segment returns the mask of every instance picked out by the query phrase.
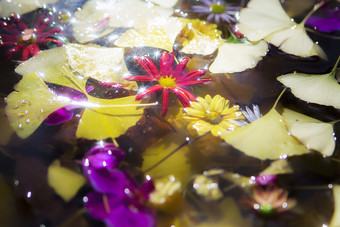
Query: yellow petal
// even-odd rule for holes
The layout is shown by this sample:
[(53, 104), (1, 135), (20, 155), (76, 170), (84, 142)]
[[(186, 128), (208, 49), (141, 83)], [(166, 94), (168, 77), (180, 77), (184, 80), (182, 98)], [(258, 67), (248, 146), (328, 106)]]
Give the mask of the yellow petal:
[(213, 125), (206, 121), (202, 120), (198, 120), (189, 124), (188, 127), (189, 130), (196, 131), (198, 135), (203, 135), (208, 132), (213, 128)]
[(243, 44), (235, 43), (225, 43), (219, 46), (218, 54), (213, 63), (210, 65), (209, 70), (213, 73), (230, 73), (239, 72), (243, 71), (247, 69), (254, 68), (261, 59), (262, 61), (262, 57), (266, 55), (268, 50), (268, 46), (266, 42), (262, 41), (255, 44), (249, 43), (241, 43)]
[(320, 152), (326, 156), (331, 156), (335, 148), (335, 140), (333, 128), (333, 125), (329, 123), (325, 123), (316, 119), (307, 116), (288, 109), (284, 109), (284, 111), (282, 115), (287, 124), (289, 131), (296, 137), (309, 149), (313, 149)]
[(310, 151), (297, 141), (294, 137), (290, 136), (281, 115), (273, 108), (273, 109), (259, 119), (245, 126), (236, 128), (233, 132), (226, 133), (221, 136), (225, 141), (237, 149), (249, 155), (263, 160), (268, 159), (277, 159), (284, 158), (288, 156), (305, 154)]
[(67, 202), (71, 200), (76, 194), (80, 188), (84, 185), (85, 181), (85, 180), (84, 176), (69, 169), (64, 167), (60, 166), (60, 161), (56, 160), (49, 166), (47, 176), (48, 180), (48, 184), (54, 189), (57, 194)]
[(15, 86), (15, 91), (10, 94), (6, 99), (7, 106), (5, 110), (10, 124), (19, 137), (26, 138), (34, 132), (48, 115), (60, 108), (70, 104), (71, 103), (66, 100), (61, 99), (49, 90), (43, 80), (34, 73), (30, 73), (32, 74), (25, 75), (21, 81)]

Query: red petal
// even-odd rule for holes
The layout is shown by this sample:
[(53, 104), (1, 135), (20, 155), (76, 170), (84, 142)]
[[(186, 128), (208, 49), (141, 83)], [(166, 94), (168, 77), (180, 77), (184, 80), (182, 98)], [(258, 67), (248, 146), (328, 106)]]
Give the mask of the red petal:
[(162, 93), (163, 101), (162, 112), (162, 116), (163, 118), (166, 114), (168, 110), (169, 100), (169, 90), (168, 88), (164, 88)]
[(8, 59), (12, 57), (15, 53), (25, 47), (23, 46), (25, 45), (18, 45), (9, 50), (6, 54), (8, 56), (6, 56)]
[(136, 58), (136, 60), (141, 66), (148, 74), (149, 75), (155, 78), (157, 77), (152, 73), (152, 72), (148, 65), (141, 59), (140, 58)]
[(160, 69), (162, 77), (171, 75), (173, 68), (174, 56), (174, 52), (171, 52), (169, 55), (168, 52), (164, 51), (162, 54), (161, 59)]
[(157, 81), (154, 77), (146, 76), (131, 76), (123, 79), (126, 79), (124, 80), (133, 81)]
[(24, 47), (23, 49), (22, 56), (22, 60), (27, 60), (29, 57), (30, 51), (30, 47), (28, 46), (29, 47)]
[(56, 28), (54, 29), (53, 29), (49, 31), (47, 31), (43, 33), (38, 34), (38, 39), (42, 39), (46, 37), (55, 35), (56, 34), (60, 34), (64, 33), (62, 29), (60, 28)]
[(177, 88), (168, 88), (174, 93), (175, 93), (179, 100), (182, 104), (185, 108), (186, 107), (190, 106), (190, 99), (186, 94), (186, 93), (181, 90)]
[(187, 86), (191, 86), (195, 85), (204, 84), (204, 83), (212, 81), (211, 79), (199, 79), (201, 80), (189, 81), (177, 83), (177, 86), (183, 87)]
[(163, 85), (162, 87), (160, 84), (156, 84), (158, 85), (155, 85), (138, 94), (136, 97), (136, 101), (140, 100), (141, 99), (145, 96), (155, 92), (157, 92), (163, 89)]
[(206, 72), (205, 70), (193, 70), (191, 71), (186, 73), (179, 78), (178, 82), (182, 82), (187, 81), (194, 80), (199, 77), (203, 76)]
[(30, 52), (32, 56), (36, 55), (40, 50), (40, 49), (37, 44), (32, 44), (28, 47), (30, 48)]
[(144, 60), (147, 64), (151, 70), (156, 79), (159, 79), (160, 77), (159, 71), (158, 70), (154, 63), (148, 58), (146, 57), (145, 56)]
[(189, 59), (190, 58), (185, 57), (177, 66), (175, 70), (174, 70), (172, 74), (173, 76), (173, 78), (180, 78), (187, 63)]
[(44, 14), (42, 14), (36, 23), (34, 27), (38, 30), (37, 31), (38, 34), (43, 32), (46, 28), (49, 22), (50, 22), (51, 16), (47, 17), (46, 18)]
[(20, 19), (18, 18), (16, 14), (13, 14), (12, 16), (19, 25), (22, 31), (23, 30), (28, 29), (27, 25)]
[(195, 101), (196, 101), (196, 98), (192, 93), (185, 89), (180, 87), (176, 88), (181, 91), (186, 94), (186, 95), (190, 100)]

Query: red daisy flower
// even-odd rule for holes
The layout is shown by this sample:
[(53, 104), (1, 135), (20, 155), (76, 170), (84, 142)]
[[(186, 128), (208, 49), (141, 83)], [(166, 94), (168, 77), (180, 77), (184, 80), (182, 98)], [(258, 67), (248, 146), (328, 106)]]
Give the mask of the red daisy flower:
[(179, 63), (175, 69), (173, 69), (174, 61), (174, 53), (163, 52), (161, 57), (160, 66), (160, 73), (155, 65), (149, 58), (145, 57), (143, 59), (137, 58), (135, 59), (147, 73), (149, 75), (133, 76), (124, 79), (131, 81), (157, 81), (157, 84), (139, 93), (136, 97), (137, 101), (141, 99), (145, 96), (155, 92), (162, 91), (163, 102), (162, 113), (163, 118), (166, 114), (168, 109), (169, 101), (169, 90), (175, 94), (178, 98), (184, 107), (190, 106), (190, 101), (196, 101), (196, 97), (191, 93), (182, 87), (197, 85), (205, 83), (211, 81), (211, 79), (198, 79), (205, 74), (206, 70), (193, 70), (183, 74), (184, 69), (189, 59), (185, 58), (181, 61)]
[(5, 46), (13, 46), (6, 54), (8, 58), (12, 58), (14, 54), (21, 50), (22, 50), (22, 60), (27, 60), (30, 56), (34, 56), (36, 54), (40, 51), (39, 44), (45, 44), (49, 42), (52, 42), (58, 45), (64, 45), (61, 41), (52, 38), (54, 35), (62, 33), (62, 28), (55, 28), (46, 32), (45, 30), (50, 21), (51, 17), (46, 17), (43, 13), (32, 28), (29, 28), (17, 15), (13, 14), (11, 19), (8, 21), (0, 21), (0, 28), (3, 30), (0, 34), (0, 47)]

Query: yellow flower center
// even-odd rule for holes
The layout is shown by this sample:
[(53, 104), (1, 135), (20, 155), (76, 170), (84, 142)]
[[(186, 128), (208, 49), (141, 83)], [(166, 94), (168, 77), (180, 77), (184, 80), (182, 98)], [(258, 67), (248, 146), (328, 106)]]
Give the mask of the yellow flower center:
[(215, 3), (210, 6), (210, 11), (215, 14), (221, 14), (225, 12), (226, 11), (226, 7), (218, 2), (219, 3)]
[(22, 34), (19, 38), (19, 40), (18, 40), (20, 44), (31, 44), (36, 42), (36, 36), (34, 32), (36, 32), (32, 29), (25, 29), (22, 33)]
[(205, 120), (210, 122), (212, 124), (219, 124), (222, 120), (222, 116), (218, 113), (214, 111), (212, 112), (207, 112), (204, 117)]
[(171, 87), (175, 87), (177, 86), (176, 83), (175, 79), (171, 77), (171, 74), (170, 76), (162, 77), (160, 78), (158, 82), (160, 82), (158, 83), (164, 87), (168, 88)]

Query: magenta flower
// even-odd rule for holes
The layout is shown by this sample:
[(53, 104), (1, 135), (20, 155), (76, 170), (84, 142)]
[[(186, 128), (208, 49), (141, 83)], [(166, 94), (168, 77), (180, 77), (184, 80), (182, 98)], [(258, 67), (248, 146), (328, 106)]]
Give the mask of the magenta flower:
[(329, 3), (325, 3), (318, 11), (316, 14), (309, 17), (307, 21), (306, 22), (307, 25), (310, 25), (314, 27), (320, 31), (326, 32), (330, 32), (338, 30), (340, 30), (340, 3), (334, 3), (334, 5), (333, 5)]
[(85, 206), (91, 215), (95, 218), (104, 221), (108, 226), (117, 227), (132, 227), (136, 226), (145, 227), (155, 227), (155, 218), (152, 210), (145, 206), (145, 202), (149, 199), (149, 194), (154, 190), (154, 186), (151, 180), (147, 181), (139, 187), (135, 181), (131, 178), (127, 172), (121, 171), (116, 168), (123, 159), (125, 155), (124, 151), (116, 147), (114, 144), (108, 143), (96, 146), (89, 151), (83, 161), (83, 166), (84, 172), (95, 190), (84, 197)]
[(200, 0), (202, 1), (198, 1), (203, 4), (201, 5), (197, 5), (192, 7), (194, 12), (204, 15), (207, 15), (207, 20), (211, 22), (214, 21), (218, 24), (219, 23), (225, 21), (223, 22), (231, 23), (236, 22), (235, 15), (238, 11), (239, 11), (240, 7), (230, 6), (228, 6), (220, 0)]
[(17, 52), (22, 51), (21, 60), (27, 60), (31, 56), (37, 54), (40, 50), (39, 44), (45, 44), (50, 42), (60, 45), (65, 44), (53, 37), (58, 34), (62, 34), (62, 28), (55, 28), (51, 30), (45, 31), (50, 21), (51, 17), (46, 17), (43, 13), (32, 28), (28, 27), (17, 15), (13, 14), (9, 20), (0, 22), (0, 27), (2, 30), (0, 34), (0, 46), (7, 46), (12, 48), (6, 52), (7, 58), (12, 58)]
[(262, 174), (256, 177), (256, 183), (261, 186), (267, 186), (275, 182), (277, 179), (276, 175), (266, 174)]
[(157, 81), (157, 84), (141, 92), (136, 96), (136, 100), (140, 100), (145, 96), (155, 92), (162, 91), (163, 104), (162, 111), (162, 116), (165, 116), (167, 112), (169, 103), (169, 91), (173, 92), (178, 98), (184, 107), (190, 106), (190, 101), (196, 101), (196, 97), (191, 93), (182, 87), (192, 86), (205, 83), (211, 81), (211, 79), (198, 79), (205, 74), (206, 70), (193, 70), (183, 74), (184, 69), (189, 59), (185, 58), (181, 60), (175, 69), (173, 69), (174, 61), (174, 53), (163, 52), (161, 57), (160, 64), (160, 72), (157, 68), (153, 62), (149, 58), (145, 57), (143, 59), (137, 58), (135, 59), (147, 73), (149, 75), (136, 76), (132, 76), (124, 79), (131, 81)]

